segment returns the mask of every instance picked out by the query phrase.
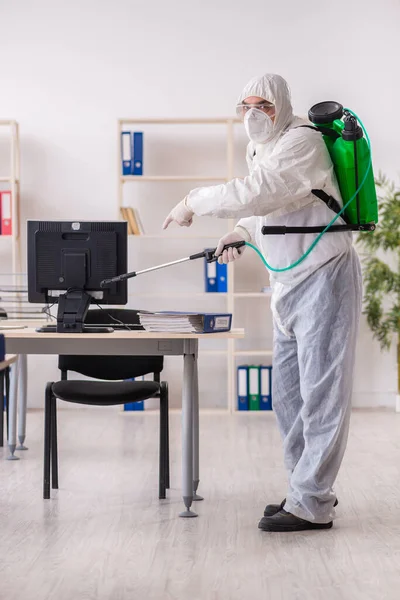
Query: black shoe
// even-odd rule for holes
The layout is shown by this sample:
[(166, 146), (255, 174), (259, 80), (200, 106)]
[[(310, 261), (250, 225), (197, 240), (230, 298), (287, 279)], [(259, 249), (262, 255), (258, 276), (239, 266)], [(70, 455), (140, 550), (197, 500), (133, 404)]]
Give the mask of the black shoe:
[[(276, 514), (283, 509), (284, 505), (285, 505), (286, 499), (284, 499), (281, 504), (271, 504), (267, 505), (264, 511), (264, 517), (270, 517)], [(335, 508), (338, 504), (338, 501), (336, 498), (334, 505)]]
[(270, 517), (276, 514), (283, 509), (284, 505), (285, 505), (286, 499), (284, 499), (281, 504), (268, 504), (265, 509), (264, 512), (264, 517)]
[(325, 523), (314, 523), (301, 519), (290, 513), (288, 513), (283, 509), (271, 517), (263, 517), (259, 523), (258, 528), (264, 531), (279, 532), (300, 531), (322, 529), (328, 529), (332, 528), (333, 522)]

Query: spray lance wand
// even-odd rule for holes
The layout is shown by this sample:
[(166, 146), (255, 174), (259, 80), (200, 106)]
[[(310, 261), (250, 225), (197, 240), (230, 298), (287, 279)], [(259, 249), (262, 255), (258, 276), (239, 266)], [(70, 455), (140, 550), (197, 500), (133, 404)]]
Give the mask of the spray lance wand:
[[(213, 248), (178, 260), (166, 263), (145, 269), (139, 271), (135, 271), (119, 275), (110, 279), (106, 279), (101, 282), (101, 287), (105, 287), (113, 283), (117, 283), (137, 276), (146, 273), (158, 270), (186, 262), (202, 258), (206, 259), (207, 263), (217, 262), (218, 258), (215, 254), (216, 248)], [(243, 240), (238, 242), (231, 243), (224, 246), (223, 250), (230, 248), (240, 248), (248, 244)]]

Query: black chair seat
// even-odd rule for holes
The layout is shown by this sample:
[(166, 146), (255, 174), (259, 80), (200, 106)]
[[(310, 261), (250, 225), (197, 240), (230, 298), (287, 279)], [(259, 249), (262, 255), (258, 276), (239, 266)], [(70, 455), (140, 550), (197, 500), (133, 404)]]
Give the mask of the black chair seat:
[(83, 404), (103, 406), (110, 405), (116, 405), (145, 400), (157, 394), (161, 388), (158, 383), (150, 381), (131, 381), (113, 382), (89, 381), (63, 380), (53, 384), (52, 391), (55, 396), (65, 401)]

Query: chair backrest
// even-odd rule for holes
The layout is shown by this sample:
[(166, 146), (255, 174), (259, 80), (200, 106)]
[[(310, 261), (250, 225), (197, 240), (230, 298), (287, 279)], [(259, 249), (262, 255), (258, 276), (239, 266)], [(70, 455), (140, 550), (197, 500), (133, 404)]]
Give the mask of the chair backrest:
[[(58, 367), (62, 372), (73, 371), (92, 378), (108, 380), (114, 380), (129, 379), (135, 377), (139, 377), (151, 373), (160, 374), (163, 368), (164, 356), (125, 356), (93, 355), (89, 356), (83, 355), (59, 355)], [(140, 321), (138, 315), (139, 311), (130, 309), (92, 309), (88, 311), (85, 323), (90, 324), (96, 324), (112, 326), (115, 321), (135, 325), (140, 325)]]

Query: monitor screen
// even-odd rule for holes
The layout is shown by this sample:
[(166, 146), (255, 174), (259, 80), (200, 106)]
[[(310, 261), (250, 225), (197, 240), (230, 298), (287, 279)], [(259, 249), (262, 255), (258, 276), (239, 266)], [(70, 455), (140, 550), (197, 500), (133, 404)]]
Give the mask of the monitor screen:
[(100, 286), (101, 281), (125, 273), (127, 269), (127, 222), (61, 221), (28, 221), (28, 302), (39, 303), (50, 303), (57, 302), (60, 295), (70, 291), (83, 290), (99, 303), (121, 305), (127, 303), (127, 281), (112, 283), (105, 287)]

